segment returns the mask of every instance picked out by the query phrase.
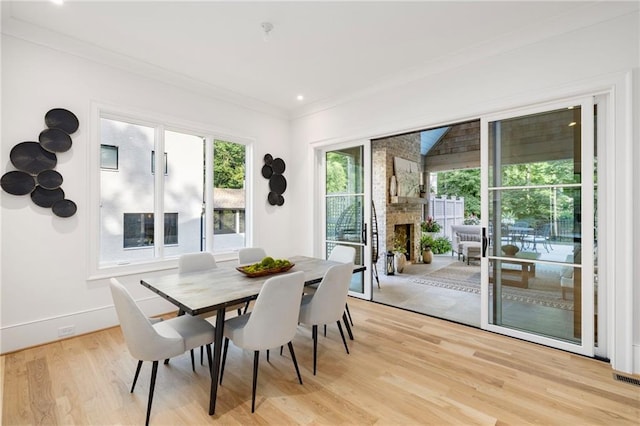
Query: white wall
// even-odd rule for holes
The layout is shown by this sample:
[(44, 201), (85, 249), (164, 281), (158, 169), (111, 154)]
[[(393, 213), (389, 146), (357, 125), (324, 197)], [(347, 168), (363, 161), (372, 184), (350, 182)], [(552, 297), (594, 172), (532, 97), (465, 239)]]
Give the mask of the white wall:
[[(255, 210), (254, 243), (279, 257), (295, 253), (313, 254), (317, 246), (314, 236), (316, 214), (313, 146), (329, 143), (392, 134), (475, 118), (493, 111), (574, 94), (613, 88), (615, 96), (615, 140), (608, 153), (611, 159), (606, 177), (611, 206), (608, 238), (612, 239), (607, 278), (615, 286), (613, 309), (610, 313), (614, 368), (640, 373), (640, 273), (634, 265), (640, 257), (639, 202), (640, 163), (638, 103), (638, 13), (546, 40), (397, 86), (368, 92), (322, 110), (299, 116), (293, 122), (219, 101), (146, 78), (3, 35), (2, 40), (2, 119), (0, 159), (3, 173), (10, 169), (9, 150), (18, 142), (35, 139), (44, 126), (44, 114), (53, 107), (66, 107), (80, 118), (80, 130), (73, 135), (73, 148), (60, 156), (57, 169), (64, 177), (63, 189), (78, 206), (78, 214), (62, 220), (24, 198), (1, 193), (0, 238), (1, 297), (0, 352), (5, 352), (57, 339), (57, 327), (75, 325), (78, 334), (117, 323), (105, 279), (88, 281), (87, 240), (95, 236), (89, 229), (88, 150), (93, 133), (89, 126), (92, 101), (188, 121), (222, 132), (256, 140), (253, 155), (254, 178), (248, 194)], [(263, 156), (267, 152), (286, 161), (288, 186), (283, 207), (271, 207), (266, 201), (269, 186), (259, 173)], [(138, 284), (139, 275), (122, 278), (149, 314), (173, 310)], [(625, 73), (635, 68), (634, 99), (630, 99), (631, 79), (625, 80)]]
[[(307, 160), (293, 165), (292, 172), (297, 182), (305, 182), (293, 188), (295, 198), (302, 200), (295, 233), (302, 236), (300, 250), (314, 251), (313, 228), (308, 226), (309, 218), (318, 216), (313, 191), (307, 190), (314, 184), (313, 147), (320, 145), (392, 134), (473, 119), (492, 112), (573, 95), (589, 94), (605, 89), (613, 89), (615, 116), (615, 139), (612, 146), (607, 146), (608, 167), (605, 178), (613, 190), (607, 191), (608, 223), (604, 225), (609, 243), (607, 279), (612, 288), (610, 295), (615, 299), (611, 306), (609, 322), (613, 324), (610, 337), (612, 365), (619, 370), (640, 372), (640, 329), (637, 312), (640, 305), (640, 283), (636, 259), (640, 258), (637, 240), (630, 239), (628, 235), (638, 235), (638, 203), (633, 204), (632, 194), (638, 194), (638, 113), (631, 109), (630, 71), (639, 67), (638, 12), (593, 26), (541, 41), (438, 74), (430, 75), (398, 86), (352, 98), (319, 111), (310, 112), (295, 119), (292, 124), (293, 157)], [(630, 129), (633, 121), (636, 138), (633, 145)], [(632, 92), (637, 106), (638, 92), (637, 85)], [(631, 353), (635, 342), (635, 356)]]
[[(201, 127), (254, 140), (253, 161), (254, 175), (248, 193), (252, 197), (254, 212), (254, 244), (263, 246), (276, 257), (291, 255), (294, 251), (282, 232), (289, 225), (293, 203), (289, 191), (285, 192), (286, 202), (281, 208), (267, 204), (268, 182), (259, 174), (264, 154), (268, 152), (290, 164), (289, 141), (289, 124), (287, 120), (215, 100), (146, 78), (4, 35), (2, 39), (2, 118), (1, 142), (2, 174), (14, 169), (9, 160), (9, 152), (14, 145), (22, 141), (35, 140), (45, 127), (44, 115), (51, 108), (60, 107), (73, 111), (80, 120), (80, 129), (72, 135), (73, 145), (69, 151), (59, 154), (57, 169), (64, 177), (63, 188), (68, 198), (76, 202), (78, 209), (76, 216), (64, 219), (55, 217), (50, 210), (35, 206), (28, 196), (14, 196), (1, 191), (1, 317), (0, 349), (2, 353), (57, 339), (58, 327), (75, 325), (77, 334), (117, 324), (106, 280), (88, 281), (88, 239), (97, 237), (97, 230), (89, 230), (89, 147), (96, 130), (90, 128), (91, 104), (95, 102), (170, 118), (176, 122), (196, 123)], [(175, 309), (138, 284), (140, 275), (122, 278), (150, 315)]]

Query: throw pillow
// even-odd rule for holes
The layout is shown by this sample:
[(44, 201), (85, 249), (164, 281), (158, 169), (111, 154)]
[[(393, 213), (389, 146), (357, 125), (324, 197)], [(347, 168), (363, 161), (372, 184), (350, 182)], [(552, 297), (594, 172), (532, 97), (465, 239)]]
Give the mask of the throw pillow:
[(459, 241), (481, 241), (480, 235), (476, 234), (463, 233), (459, 233), (458, 235)]

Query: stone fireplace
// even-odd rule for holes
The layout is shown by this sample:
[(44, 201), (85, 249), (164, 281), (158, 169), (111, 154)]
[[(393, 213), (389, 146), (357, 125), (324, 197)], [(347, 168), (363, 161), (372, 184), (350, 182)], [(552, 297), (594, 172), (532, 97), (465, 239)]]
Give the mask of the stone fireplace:
[(412, 244), (414, 233), (414, 224), (406, 223), (408, 224), (394, 224), (394, 238), (398, 241), (405, 241), (404, 247), (406, 252), (406, 259), (408, 260), (417, 258), (415, 251), (414, 243)]
[(414, 133), (375, 140), (372, 144), (372, 199), (376, 209), (379, 239), (379, 251), (378, 270), (384, 270), (384, 253), (393, 249), (395, 232), (404, 232), (407, 236), (407, 248), (408, 260), (415, 262), (419, 259), (420, 224), (424, 205), (412, 202), (397, 203), (392, 200), (389, 189), (391, 177), (394, 173), (394, 157), (398, 157), (421, 164), (420, 147), (420, 133)]

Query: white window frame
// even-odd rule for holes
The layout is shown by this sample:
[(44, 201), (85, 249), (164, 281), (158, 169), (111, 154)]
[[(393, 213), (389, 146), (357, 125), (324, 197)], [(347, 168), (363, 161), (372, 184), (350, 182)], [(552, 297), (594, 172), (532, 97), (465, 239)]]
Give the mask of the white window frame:
[[(254, 139), (236, 135), (204, 125), (155, 114), (95, 102), (91, 104), (90, 125), (90, 143), (87, 152), (88, 175), (87, 196), (89, 203), (89, 214), (87, 222), (88, 280), (97, 280), (111, 277), (165, 270), (177, 267), (177, 256), (165, 257), (162, 243), (154, 245), (154, 259), (111, 265), (100, 265), (100, 206), (101, 200), (100, 187), (101, 159), (101, 118), (107, 118), (155, 128), (155, 151), (164, 153), (164, 131), (172, 131), (195, 135), (202, 135), (205, 142), (205, 169), (212, 172), (205, 173), (205, 187), (210, 189), (205, 192), (205, 207), (206, 251), (213, 252), (213, 145), (215, 140), (227, 141), (245, 145), (246, 149), (245, 160), (245, 245), (249, 247), (253, 239), (253, 160)], [(154, 186), (154, 213), (164, 213), (162, 203), (164, 192), (164, 162), (155, 161), (155, 176), (161, 176)], [(164, 242), (164, 214), (155, 214), (156, 237)], [(219, 261), (237, 258), (237, 251), (214, 253)], [(149, 167), (141, 163), (141, 167)]]

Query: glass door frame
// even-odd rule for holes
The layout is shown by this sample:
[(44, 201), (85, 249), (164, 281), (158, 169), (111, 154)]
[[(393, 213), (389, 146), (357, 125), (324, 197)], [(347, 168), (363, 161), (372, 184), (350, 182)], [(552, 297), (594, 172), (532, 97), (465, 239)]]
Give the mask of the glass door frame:
[(582, 285), (581, 338), (578, 344), (490, 323), (489, 294), (489, 258), (486, 253), (482, 253), (481, 262), (481, 328), (493, 332), (592, 357), (594, 356), (594, 287), (593, 283), (594, 273), (593, 268), (588, 266), (594, 264), (594, 170), (593, 164), (594, 156), (594, 127), (593, 122), (594, 101), (592, 96), (584, 96), (565, 100), (513, 109), (481, 117), (481, 226), (486, 231), (489, 227), (489, 124), (495, 121), (513, 118), (581, 105), (581, 207), (582, 227), (581, 231), (582, 243)]
[(315, 149), (318, 191), (318, 216), (321, 227), (320, 232), (317, 236), (316, 252), (324, 259), (327, 242), (326, 209), (326, 153), (342, 149), (361, 147), (362, 151), (363, 189), (363, 210), (362, 215), (366, 232), (366, 242), (363, 244), (355, 244), (363, 247), (363, 265), (367, 268), (363, 273), (363, 291), (362, 293), (349, 289), (349, 295), (355, 297), (366, 300), (372, 300), (371, 247), (371, 153), (371, 145), (369, 140), (358, 140), (322, 146)]

